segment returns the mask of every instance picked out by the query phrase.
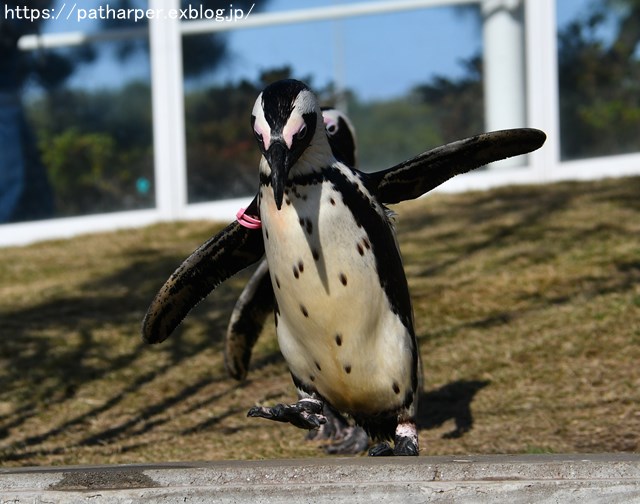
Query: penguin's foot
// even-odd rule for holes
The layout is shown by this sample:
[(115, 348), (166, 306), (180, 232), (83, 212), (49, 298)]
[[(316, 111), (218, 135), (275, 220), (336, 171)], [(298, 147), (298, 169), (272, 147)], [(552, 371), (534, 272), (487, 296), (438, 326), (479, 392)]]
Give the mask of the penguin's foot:
[(411, 421), (406, 421), (398, 424), (395, 434), (395, 442), (393, 450), (388, 442), (384, 442), (376, 445), (369, 450), (369, 456), (417, 456), (419, 453), (417, 428), (415, 422)]
[(382, 456), (394, 456), (394, 451), (388, 442), (383, 442), (373, 446), (369, 451), (368, 455), (373, 457)]
[(395, 434), (395, 445), (393, 451), (394, 455), (403, 456), (415, 456), (419, 455), (418, 436), (417, 427), (414, 421), (406, 421), (398, 424)]
[(282, 404), (278, 404), (272, 407), (266, 407), (258, 406), (251, 408), (247, 414), (248, 417), (259, 417), (281, 422), (290, 423), (295, 426), (304, 429), (317, 429), (326, 422), (326, 417), (322, 414), (323, 404), (321, 401), (311, 398), (304, 398), (293, 404), (288, 405)]
[(307, 435), (307, 440), (315, 441), (326, 440), (337, 440), (343, 438), (342, 433), (349, 428), (349, 423), (345, 417), (331, 407), (326, 403), (323, 404), (322, 413), (327, 421), (316, 430), (310, 431)]
[(336, 442), (325, 446), (324, 451), (328, 454), (358, 454), (365, 451), (369, 445), (369, 437), (361, 427), (357, 426), (350, 426), (341, 431), (339, 440)]
[(326, 403), (324, 403), (322, 412), (326, 419), (326, 423), (308, 433), (306, 439), (312, 441), (317, 441), (328, 440), (333, 442), (322, 447), (327, 454), (357, 454), (366, 450), (369, 445), (369, 437), (363, 429), (357, 426), (352, 426), (346, 418)]

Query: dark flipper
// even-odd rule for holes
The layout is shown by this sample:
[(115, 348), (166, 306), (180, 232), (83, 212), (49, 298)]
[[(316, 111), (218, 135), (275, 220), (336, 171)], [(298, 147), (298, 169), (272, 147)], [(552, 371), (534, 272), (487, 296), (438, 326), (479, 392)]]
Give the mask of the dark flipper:
[(456, 175), (464, 173), (493, 162), (534, 151), (544, 144), (547, 136), (541, 131), (536, 129), (520, 128), (486, 133), (444, 145), (430, 150), (388, 169), (369, 174), (368, 178), (373, 191), (377, 191), (378, 200), (386, 205), (416, 198), (432, 190)]
[[(222, 231), (210, 239), (193, 252), (170, 277), (155, 296), (142, 323), (142, 339), (148, 343), (159, 343), (165, 340), (180, 323), (191, 309), (222, 282), (241, 270), (259, 260), (264, 255), (263, 233), (243, 227), (235, 220)], [(255, 198), (247, 210), (248, 214), (258, 215), (257, 202)]]
[(247, 373), (253, 347), (263, 327), (266, 317), (274, 310), (274, 295), (267, 263), (264, 259), (245, 287), (237, 301), (231, 316), (226, 335), (224, 353), (226, 368), (230, 376), (238, 380), (242, 380), (246, 378)]

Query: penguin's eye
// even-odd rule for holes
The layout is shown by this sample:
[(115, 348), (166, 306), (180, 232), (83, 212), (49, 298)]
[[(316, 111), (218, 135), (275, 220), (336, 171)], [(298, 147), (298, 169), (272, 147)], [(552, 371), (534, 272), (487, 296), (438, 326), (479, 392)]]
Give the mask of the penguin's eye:
[(335, 134), (337, 132), (337, 128), (338, 129), (336, 124), (332, 123), (333, 124), (328, 124), (326, 128), (327, 132), (331, 135)]
[(298, 140), (300, 140), (304, 138), (306, 136), (307, 130), (306, 124), (303, 124), (299, 131), (295, 134), (295, 138)]

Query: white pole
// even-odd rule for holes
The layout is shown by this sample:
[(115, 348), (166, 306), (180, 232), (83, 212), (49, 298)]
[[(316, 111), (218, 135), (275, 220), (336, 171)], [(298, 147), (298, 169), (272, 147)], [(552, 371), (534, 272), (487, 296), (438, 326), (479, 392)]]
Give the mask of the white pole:
[[(485, 125), (487, 131), (526, 126), (526, 87), (524, 37), (524, 14), (521, 0), (483, 0), (481, 5), (483, 20)], [(525, 161), (523, 156), (491, 164), (491, 168), (503, 168), (523, 165)]]
[[(154, 163), (156, 206), (161, 219), (175, 219), (183, 216), (187, 202), (187, 178), (182, 55), (182, 39), (179, 20), (166, 16), (158, 16), (149, 20), (149, 34), (152, 80), (153, 129)], [(163, 9), (179, 9), (180, 0), (149, 0), (149, 8), (159, 11)]]
[[(558, 59), (556, 5), (556, 0), (526, 0), (526, 29), (528, 96), (528, 120), (531, 127), (542, 129), (548, 135), (544, 147), (529, 154), (530, 165), (537, 173), (539, 182), (549, 181), (560, 174), (560, 142), (558, 76)], [(612, 166), (611, 161), (607, 161), (605, 170)], [(582, 172), (587, 173), (589, 169)]]

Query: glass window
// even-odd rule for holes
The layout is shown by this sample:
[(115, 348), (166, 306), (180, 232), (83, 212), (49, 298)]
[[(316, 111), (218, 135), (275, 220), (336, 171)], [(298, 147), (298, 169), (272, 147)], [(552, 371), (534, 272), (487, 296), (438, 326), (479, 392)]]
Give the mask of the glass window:
[[(189, 55), (185, 50), (185, 78), (189, 201), (194, 202), (250, 195), (256, 191), (258, 152), (249, 122), (253, 102), (264, 86), (277, 79), (291, 77), (305, 81), (317, 92), (323, 105), (336, 106), (347, 111), (357, 130), (360, 168), (371, 171), (385, 168), (437, 145), (484, 131), (481, 67), (482, 53), (480, 15), (477, 6), (429, 9), (260, 28), (242, 29), (215, 35), (220, 41), (223, 57), (214, 56), (208, 71), (190, 75), (187, 69)], [(301, 8), (301, 3), (282, 0), (271, 0), (259, 4), (265, 13)], [(305, 8), (342, 5), (347, 2), (322, 2), (315, 0), (303, 3)], [(211, 35), (185, 35), (184, 41), (205, 39)]]
[(635, 152), (640, 151), (640, 64), (640, 1), (630, 0), (558, 0), (558, 41), (560, 117), (561, 135), (561, 158), (567, 160)]
[[(25, 18), (24, 2), (0, 2), (3, 11), (0, 68), (0, 223), (56, 217), (74, 216), (154, 206), (150, 77), (147, 36), (143, 32), (134, 39), (50, 48), (18, 42), (25, 35), (76, 32), (88, 33), (127, 27), (126, 23), (95, 19), (78, 20), (77, 15), (46, 19), (43, 13), (71, 7), (69, 2), (43, 0), (29, 3), (30, 12), (39, 13), (40, 17)], [(88, 9), (99, 5), (96, 1), (81, 4)], [(126, 2), (145, 6), (147, 1)]]

